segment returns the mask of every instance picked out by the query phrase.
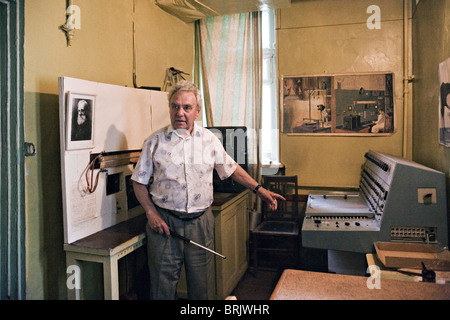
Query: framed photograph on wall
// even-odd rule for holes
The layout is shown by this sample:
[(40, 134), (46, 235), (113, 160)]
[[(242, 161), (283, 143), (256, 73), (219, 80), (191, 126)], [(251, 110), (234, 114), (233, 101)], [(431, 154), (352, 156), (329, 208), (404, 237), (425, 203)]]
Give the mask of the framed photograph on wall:
[(280, 88), (282, 133), (292, 135), (388, 135), (395, 132), (394, 123), (394, 108), (393, 73), (387, 72), (379, 73), (337, 74), (282, 76)]
[(96, 96), (94, 95), (84, 94), (69, 92), (67, 98), (66, 123), (66, 150), (93, 148), (93, 143), (94, 133), (93, 129), (95, 109), (95, 102)]
[(439, 67), (439, 131), (439, 143), (447, 147), (450, 147), (450, 58), (448, 58), (440, 64)]

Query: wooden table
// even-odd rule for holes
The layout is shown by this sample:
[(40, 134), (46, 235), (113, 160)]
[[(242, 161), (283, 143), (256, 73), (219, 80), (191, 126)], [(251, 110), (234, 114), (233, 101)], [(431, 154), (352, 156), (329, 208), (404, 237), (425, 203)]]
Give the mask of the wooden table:
[[(141, 215), (108, 228), (76, 241), (70, 244), (64, 244), (64, 249), (66, 252), (66, 266), (76, 266), (81, 269), (81, 261), (86, 261), (100, 263), (103, 265), (104, 300), (119, 300), (119, 287), (118, 260), (144, 245), (145, 241), (145, 237), (146, 215)], [(71, 300), (78, 300), (83, 299), (83, 284), (81, 284), (81, 289), (68, 289), (68, 298)]]
[[(373, 253), (367, 253), (366, 256), (367, 266), (375, 266), (379, 269), (379, 273), (382, 279), (390, 279), (406, 281), (416, 281), (414, 282), (422, 281), (421, 269), (406, 268), (391, 268), (385, 267), (383, 263), (378, 258), (377, 254)], [(435, 274), (436, 283), (446, 284), (444, 283), (450, 284), (450, 271), (433, 270)]]
[(374, 288), (375, 284), (370, 277), (353, 276), (327, 273), (315, 272), (287, 269), (282, 274), (271, 296), (270, 300), (450, 300), (450, 284), (441, 284), (405, 281), (388, 279), (380, 279), (379, 288), (368, 289), (368, 280)]

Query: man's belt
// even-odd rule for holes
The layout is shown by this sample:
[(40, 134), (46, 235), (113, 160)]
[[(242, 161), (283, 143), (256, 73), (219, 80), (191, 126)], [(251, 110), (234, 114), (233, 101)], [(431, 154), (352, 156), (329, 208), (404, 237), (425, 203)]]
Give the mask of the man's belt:
[(207, 210), (193, 213), (189, 213), (171, 210), (163, 208), (160, 208), (166, 211), (171, 215), (183, 221), (190, 221), (198, 218), (202, 216)]

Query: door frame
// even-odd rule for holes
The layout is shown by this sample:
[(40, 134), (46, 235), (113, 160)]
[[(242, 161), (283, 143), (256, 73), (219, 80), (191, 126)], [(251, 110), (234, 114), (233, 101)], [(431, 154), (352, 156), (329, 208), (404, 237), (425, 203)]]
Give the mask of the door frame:
[(0, 95), (1, 105), (0, 128), (1, 133), (0, 148), (0, 160), (1, 164), (0, 185), (1, 196), (0, 203), (0, 299), (25, 299), (26, 290), (25, 283), (25, 200), (24, 157), (24, 48), (24, 0), (0, 0)]

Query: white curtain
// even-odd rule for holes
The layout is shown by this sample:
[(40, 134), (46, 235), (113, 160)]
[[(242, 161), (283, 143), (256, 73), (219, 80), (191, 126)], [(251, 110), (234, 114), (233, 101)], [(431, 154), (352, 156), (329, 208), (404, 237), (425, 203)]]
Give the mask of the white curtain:
[(255, 179), (259, 181), (259, 153), (257, 141), (260, 126), (261, 92), (262, 88), (261, 59), (260, 12), (253, 12), (213, 17), (196, 21), (196, 68), (194, 72), (194, 82), (202, 88), (207, 126), (247, 126), (247, 131), (249, 172)]

